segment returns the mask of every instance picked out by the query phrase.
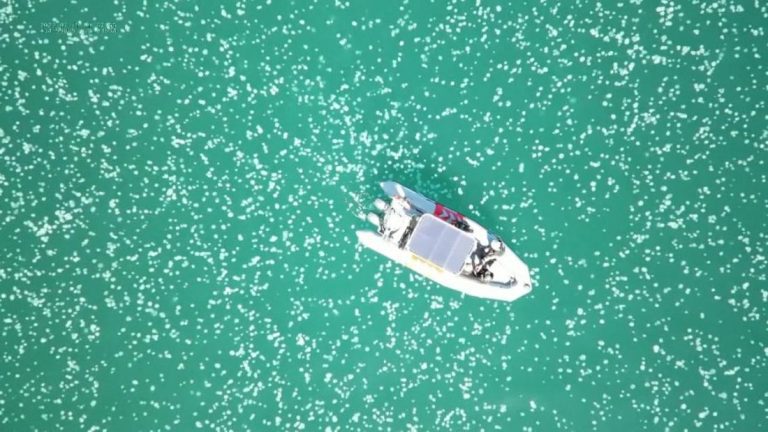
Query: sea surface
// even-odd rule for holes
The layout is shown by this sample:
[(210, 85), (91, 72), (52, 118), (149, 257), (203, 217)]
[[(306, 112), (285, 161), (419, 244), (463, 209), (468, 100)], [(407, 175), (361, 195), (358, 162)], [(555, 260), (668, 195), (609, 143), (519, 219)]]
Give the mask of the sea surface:
[[(768, 420), (768, 3), (759, 0), (501, 1), (181, 1), (141, 2), (1, 0), (0, 9), (0, 431), (20, 431), (766, 431)], [(512, 304), (463, 297), (356, 245), (355, 230), (368, 228), (364, 217), (384, 180), (396, 180), (472, 217), (500, 234), (532, 269), (534, 292)]]

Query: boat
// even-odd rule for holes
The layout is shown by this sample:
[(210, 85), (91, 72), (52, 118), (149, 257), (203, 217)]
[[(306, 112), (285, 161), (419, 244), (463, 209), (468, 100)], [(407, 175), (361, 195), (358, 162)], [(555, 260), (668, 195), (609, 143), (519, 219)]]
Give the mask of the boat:
[(360, 230), (356, 232), (357, 238), (362, 245), (446, 287), (470, 296), (501, 301), (514, 301), (532, 291), (532, 285), (528, 266), (514, 253), (500, 237), (464, 215), (393, 181), (381, 182), (381, 187), (388, 197), (384, 199), (377, 198), (374, 202), (375, 212), (368, 213), (366, 219), (376, 227), (376, 231)]

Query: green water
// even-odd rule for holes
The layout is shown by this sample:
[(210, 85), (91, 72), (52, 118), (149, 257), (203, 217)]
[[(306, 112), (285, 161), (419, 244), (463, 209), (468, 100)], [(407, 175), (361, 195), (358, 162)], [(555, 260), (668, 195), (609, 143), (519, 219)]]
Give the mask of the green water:
[[(768, 356), (766, 258), (768, 186), (768, 5), (761, 1), (496, 2), (225, 2), (48, 2), (4, 0), (0, 14), (0, 431), (382, 430), (511, 431), (768, 431)], [(356, 245), (355, 230), (367, 228), (362, 218), (386, 179), (396, 180), (473, 217), (500, 233), (532, 269), (535, 291), (514, 304), (465, 297), (427, 281)]]

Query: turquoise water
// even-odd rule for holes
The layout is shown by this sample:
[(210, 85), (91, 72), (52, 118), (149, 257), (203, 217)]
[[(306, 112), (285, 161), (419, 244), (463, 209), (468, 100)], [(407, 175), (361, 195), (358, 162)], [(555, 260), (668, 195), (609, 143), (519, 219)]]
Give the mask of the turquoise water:
[[(767, 429), (766, 237), (768, 107), (768, 5), (760, 1), (513, 2), (260, 2), (192, 3), (6, 2), (0, 6), (0, 319), (0, 431), (254, 430), (755, 431)], [(394, 179), (469, 215), (501, 234), (533, 270), (534, 292), (513, 304), (464, 297), (430, 282), (356, 245), (354, 230), (367, 228), (362, 218), (386, 179)]]

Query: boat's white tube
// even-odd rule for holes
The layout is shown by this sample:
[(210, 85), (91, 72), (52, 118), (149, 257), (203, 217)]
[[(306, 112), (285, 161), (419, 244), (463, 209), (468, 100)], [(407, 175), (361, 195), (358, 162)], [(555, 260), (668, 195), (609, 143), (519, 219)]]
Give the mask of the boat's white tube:
[[(464, 276), (451, 274), (407, 251), (402, 249), (373, 232), (367, 231), (356, 231), (360, 243), (384, 256), (405, 266), (442, 285), (468, 295), (482, 298), (505, 301), (513, 301), (531, 291), (531, 286), (526, 266), (525, 274), (518, 277), (515, 284), (486, 283)], [(511, 258), (506, 251), (500, 258)], [(520, 264), (524, 265), (520, 260)]]

